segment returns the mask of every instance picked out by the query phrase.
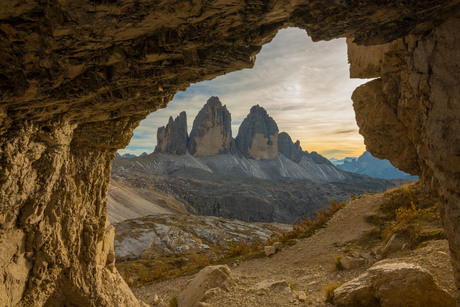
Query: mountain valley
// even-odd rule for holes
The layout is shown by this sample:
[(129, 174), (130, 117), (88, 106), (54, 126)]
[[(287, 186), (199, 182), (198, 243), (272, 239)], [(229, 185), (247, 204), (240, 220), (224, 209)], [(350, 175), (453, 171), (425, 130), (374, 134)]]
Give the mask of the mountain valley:
[[(172, 195), (180, 202), (189, 213), (216, 216), (250, 222), (275, 222), (292, 224), (300, 220), (304, 216), (310, 216), (333, 200), (347, 199), (351, 194), (360, 195), (367, 192), (382, 191), (405, 182), (400, 180), (386, 180), (345, 172), (337, 168), (328, 160), (315, 152), (303, 151), (298, 141), (294, 143), (286, 132), (279, 133), (276, 123), (261, 106), (253, 106), (248, 116), (242, 123), (237, 137), (232, 139), (230, 126), (231, 118), (230, 114), (217, 97), (211, 97), (195, 119), (189, 138), (187, 132), (185, 111), (181, 113), (174, 121), (171, 117), (167, 125), (158, 129), (158, 142), (154, 153), (134, 158), (116, 158), (113, 163), (112, 172), (112, 185), (124, 185), (131, 189), (156, 190)], [(114, 202), (109, 197), (109, 209)]]

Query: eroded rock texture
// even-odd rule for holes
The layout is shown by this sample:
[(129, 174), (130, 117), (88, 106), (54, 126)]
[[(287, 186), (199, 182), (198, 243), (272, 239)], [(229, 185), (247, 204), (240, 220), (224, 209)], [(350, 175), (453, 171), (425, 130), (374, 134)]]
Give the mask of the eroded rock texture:
[(158, 128), (157, 135), (157, 144), (155, 148), (155, 152), (163, 152), (173, 154), (184, 154), (187, 152), (188, 142), (187, 119), (185, 110), (178, 115), (174, 121), (172, 117), (170, 117), (167, 125), (162, 127)]
[(300, 146), (300, 142), (297, 140), (294, 144), (292, 141), (291, 137), (285, 132), (281, 132), (278, 136), (278, 151), (283, 154), (290, 159), (296, 162), (300, 162), (301, 158), (302, 158), (303, 154), (302, 148)]
[(232, 139), (231, 122), (231, 116), (225, 105), (224, 107), (217, 96), (211, 97), (200, 111), (194, 121), (190, 135), (189, 148), (190, 153), (195, 156), (210, 156), (229, 152)]
[(460, 19), (451, 18), (446, 21), (424, 36), (410, 35), (384, 45), (367, 47), (357, 46), (349, 41), (349, 56), (352, 77), (378, 78), (356, 89), (352, 96), (360, 133), (364, 136), (367, 149), (376, 157), (389, 159), (398, 168), (412, 174), (420, 175), (425, 185), (430, 189), (438, 192), (443, 202), (443, 223), (449, 239), (453, 262), (456, 270), (456, 281), (460, 281), (460, 105), (460, 88), (459, 84), (460, 68), (460, 32), (455, 30), (460, 28)]
[(237, 147), (244, 156), (258, 160), (265, 160), (277, 158), (279, 156), (278, 147), (278, 134), (279, 130), (275, 121), (271, 118), (263, 107), (256, 105), (251, 108), (250, 112), (240, 125), (238, 134), (235, 140), (235, 143)]
[[(2, 305), (36, 306), (47, 305), (104, 306), (136, 306), (137, 302), (113, 267), (111, 227), (107, 225), (106, 202), (111, 162), (117, 149), (126, 145), (139, 122), (151, 112), (166, 105), (178, 90), (183, 90), (191, 83), (213, 78), (218, 75), (252, 66), (260, 47), (271, 40), (280, 28), (293, 25), (306, 30), (316, 40), (350, 36), (356, 44), (374, 45), (390, 43), (378, 71), (370, 67), (373, 76), (382, 76), (354, 93), (358, 121), (370, 151), (380, 158), (386, 158), (406, 171), (420, 174), (427, 185), (441, 194), (445, 205), (445, 226), (450, 242), (457, 271), (460, 267), (459, 131), (458, 84), (460, 77), (458, 65), (458, 0), (386, 1), (302, 1), (298, 0), (268, 1), (180, 1), (128, 0), (120, 1), (86, 0), (38, 1), (11, 0), (2, 2), (0, 14), (0, 297)], [(361, 118), (380, 112), (373, 122)], [(388, 127), (387, 133), (381, 133), (380, 127)]]

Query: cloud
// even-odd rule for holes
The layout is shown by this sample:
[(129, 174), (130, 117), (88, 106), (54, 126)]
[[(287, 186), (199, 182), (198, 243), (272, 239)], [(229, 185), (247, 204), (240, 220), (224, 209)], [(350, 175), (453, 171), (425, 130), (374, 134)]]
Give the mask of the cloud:
[(212, 80), (191, 85), (186, 91), (177, 93), (166, 109), (158, 110), (147, 117), (134, 132), (135, 136), (127, 148), (119, 152), (140, 153), (147, 150), (151, 152), (156, 144), (156, 134), (157, 128), (166, 124), (170, 115), (174, 118), (182, 111), (186, 110), (189, 132), (194, 118), (210, 96), (219, 96), (222, 103), (226, 105), (232, 116), (232, 131), (235, 138), (238, 131), (238, 125), (247, 115), (251, 106), (258, 104), (266, 109), (278, 124), (280, 131), (288, 132), (294, 140), (300, 140), (302, 147), (309, 151), (316, 151), (330, 157), (336, 148), (337, 159), (345, 152), (359, 156), (364, 150), (363, 140), (358, 131), (350, 97), (353, 90), (367, 80), (349, 79), (349, 75), (345, 39), (338, 39), (326, 42), (313, 43), (304, 30), (292, 28), (280, 30), (271, 43), (265, 45), (257, 56), (254, 68), (231, 73), (216, 78)]
[(353, 134), (357, 133), (356, 129), (350, 129), (348, 130), (337, 130), (333, 133), (338, 134)]

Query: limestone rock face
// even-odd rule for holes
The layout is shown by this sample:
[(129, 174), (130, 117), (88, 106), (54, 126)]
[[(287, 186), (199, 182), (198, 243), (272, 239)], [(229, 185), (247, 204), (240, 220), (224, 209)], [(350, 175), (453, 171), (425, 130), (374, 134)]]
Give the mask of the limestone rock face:
[(300, 162), (301, 158), (302, 158), (303, 154), (302, 148), (300, 146), (300, 142), (297, 140), (294, 144), (292, 141), (291, 137), (285, 132), (281, 132), (278, 136), (278, 151), (283, 154), (290, 159), (296, 162)]
[[(456, 86), (460, 73), (460, 67), (455, 63), (460, 63), (460, 33), (451, 29), (460, 27), (460, 19), (450, 18), (424, 36), (410, 35), (387, 44), (369, 47), (358, 46), (348, 41), (352, 77), (380, 77), (361, 86), (355, 90), (352, 97), (356, 114), (356, 119), (368, 151), (378, 158), (387, 159), (398, 168), (413, 175), (419, 175), (427, 188), (438, 193), (443, 201), (444, 207), (441, 215), (450, 244), (457, 278), (457, 286), (460, 287), (460, 224), (460, 198), (459, 194), (460, 152), (460, 87)], [(368, 55), (369, 49), (373, 57)]]
[(188, 137), (186, 113), (184, 110), (174, 121), (171, 116), (167, 125), (162, 127), (158, 128), (157, 135), (157, 145), (155, 149), (156, 152), (163, 152), (173, 154), (183, 154), (187, 153)]
[(456, 306), (455, 300), (446, 291), (439, 288), (434, 281), (433, 276), (427, 271), (417, 265), (404, 263), (391, 263), (379, 262), (369, 269), (363, 274), (334, 290), (334, 304), (341, 306), (380, 306), (384, 307), (401, 306), (443, 306), (447, 307), (452, 306)]
[(231, 275), (231, 271), (227, 265), (217, 265), (206, 267), (199, 272), (194, 278), (184, 291), (181, 292), (178, 297), (178, 305), (179, 307), (183, 306), (198, 307), (202, 299), (206, 297), (207, 292), (215, 288), (222, 288), (227, 289), (234, 284)]
[(278, 127), (276, 123), (268, 114), (265, 109), (258, 105), (251, 107), (250, 112), (240, 125), (238, 134), (235, 140), (235, 143), (238, 149), (247, 157), (259, 160), (264, 160), (277, 158), (279, 156), (278, 151)]
[[(445, 212), (444, 222), (456, 269), (460, 273), (460, 245), (459, 148), (459, 61), (458, 0), (384, 1), (293, 1), (289, 0), (260, 2), (254, 1), (108, 1), (96, 0), (69, 1), (3, 0), (0, 16), (0, 243), (2, 247), (13, 246), (18, 251), (13, 255), (6, 252), (1, 256), (0, 276), (10, 276), (0, 288), (0, 297), (12, 305), (39, 306), (46, 304), (92, 306), (136, 306), (137, 302), (116, 271), (112, 272), (108, 261), (96, 260), (100, 244), (110, 232), (106, 231), (106, 201), (111, 163), (117, 150), (127, 145), (134, 129), (149, 113), (166, 106), (175, 93), (193, 83), (214, 78), (225, 73), (252, 67), (257, 53), (282, 27), (295, 26), (306, 30), (314, 40), (348, 37), (361, 46), (392, 43), (391, 51), (372, 65), (365, 65), (368, 71), (379, 62), (381, 80), (363, 86), (355, 93), (358, 119), (369, 150), (379, 158), (386, 158), (406, 172), (418, 173), (427, 186), (442, 196)], [(380, 112), (395, 125), (387, 125), (377, 118), (374, 125), (362, 118)], [(24, 263), (25, 270), (11, 277), (15, 258)], [(21, 236), (25, 252), (17, 244), (16, 238)], [(377, 132), (377, 127), (389, 127), (386, 133)]]
[(190, 136), (189, 147), (190, 153), (195, 156), (210, 156), (229, 152), (232, 139), (231, 122), (231, 116), (225, 105), (223, 107), (218, 97), (211, 97), (200, 111), (194, 121)]

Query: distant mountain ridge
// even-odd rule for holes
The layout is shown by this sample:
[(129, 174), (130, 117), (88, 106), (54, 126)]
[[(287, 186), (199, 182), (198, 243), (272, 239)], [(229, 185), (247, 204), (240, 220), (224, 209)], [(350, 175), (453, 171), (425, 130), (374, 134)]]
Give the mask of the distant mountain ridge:
[(352, 162), (358, 159), (358, 157), (347, 157), (343, 159), (330, 158), (329, 161), (335, 166), (343, 164), (345, 161), (350, 162)]
[(360, 174), (367, 175), (375, 178), (390, 179), (410, 179), (415, 180), (419, 178), (403, 172), (393, 166), (388, 160), (384, 160), (375, 158), (370, 152), (366, 151), (358, 158), (348, 158), (341, 164), (337, 164), (336, 167), (344, 171)]
[(144, 152), (138, 156), (135, 155), (130, 153), (126, 153), (122, 155), (118, 153), (117, 152), (116, 157), (131, 158), (136, 157), (140, 157), (148, 155), (146, 152)]

